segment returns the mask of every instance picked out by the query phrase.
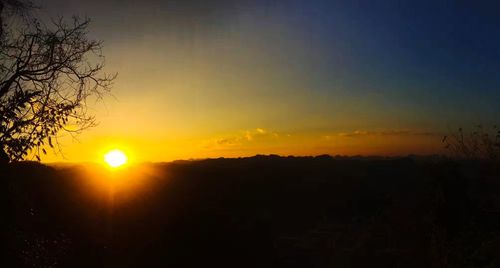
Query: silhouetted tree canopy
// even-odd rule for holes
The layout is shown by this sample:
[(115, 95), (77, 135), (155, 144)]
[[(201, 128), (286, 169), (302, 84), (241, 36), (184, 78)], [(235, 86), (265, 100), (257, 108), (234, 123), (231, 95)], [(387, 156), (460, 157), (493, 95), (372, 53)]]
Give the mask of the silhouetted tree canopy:
[[(40, 155), (46, 153), (46, 146), (53, 147), (57, 146), (55, 139), (60, 131), (75, 133), (95, 125), (95, 118), (87, 112), (86, 101), (91, 97), (99, 99), (109, 90), (116, 75), (103, 74), (104, 58), (101, 53), (102, 42), (88, 38), (87, 31), (90, 20), (75, 17), (69, 22), (61, 18), (45, 24), (32, 17), (24, 18), (17, 25), (3, 28), (1, 34), (2, 42), (0, 46), (0, 151), (4, 151), (11, 161), (24, 160), (30, 153), (40, 161)], [(29, 3), (20, 1), (1, 1), (0, 9), (7, 5), (17, 4), (21, 8), (30, 8)]]

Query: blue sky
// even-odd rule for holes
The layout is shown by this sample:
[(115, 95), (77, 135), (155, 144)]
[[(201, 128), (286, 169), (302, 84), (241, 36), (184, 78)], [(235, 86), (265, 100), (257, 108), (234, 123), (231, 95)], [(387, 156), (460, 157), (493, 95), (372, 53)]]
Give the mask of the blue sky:
[[(341, 133), (435, 133), (436, 139), (450, 129), (478, 124), (491, 125), (498, 123), (500, 92), (500, 18), (497, 13), (500, 8), (499, 1), (355, 1), (297, 0), (283, 1), (261, 0), (110, 1), (40, 0), (43, 14), (70, 16), (74, 14), (90, 17), (93, 21), (90, 36), (104, 40), (108, 69), (120, 73), (114, 91), (117, 101), (108, 101), (105, 108), (95, 108), (104, 124), (88, 135), (88, 140), (107, 139), (140, 140), (142, 135), (152, 135), (174, 147), (181, 137), (186, 142), (204, 144), (206, 140), (230, 137), (258, 129), (265, 129), (267, 133), (301, 136), (300, 142), (279, 145), (285, 147), (301, 143), (296, 152), (310, 152), (303, 148), (328, 148), (317, 153), (336, 153), (335, 146), (321, 143), (316, 139)], [(253, 147), (238, 147), (241, 152), (282, 152), (269, 140)], [(127, 122), (132, 120), (142, 127), (133, 129)], [(184, 157), (198, 150), (194, 148), (178, 157)], [(371, 144), (365, 145), (380, 148), (386, 145)], [(371, 153), (385, 153), (374, 149)]]

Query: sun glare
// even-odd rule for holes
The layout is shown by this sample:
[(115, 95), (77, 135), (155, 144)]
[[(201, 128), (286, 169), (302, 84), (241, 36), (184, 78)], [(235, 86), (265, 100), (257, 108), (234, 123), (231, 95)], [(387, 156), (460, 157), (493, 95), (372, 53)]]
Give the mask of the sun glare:
[(112, 150), (105, 154), (104, 159), (105, 162), (111, 167), (116, 168), (126, 164), (126, 163), (128, 159), (126, 155), (121, 150), (115, 149), (116, 150)]

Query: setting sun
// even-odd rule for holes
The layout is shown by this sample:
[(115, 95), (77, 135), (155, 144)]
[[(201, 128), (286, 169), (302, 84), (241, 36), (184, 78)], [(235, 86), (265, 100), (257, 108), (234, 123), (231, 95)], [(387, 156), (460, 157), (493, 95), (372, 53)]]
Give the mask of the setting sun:
[(121, 150), (115, 149), (116, 150), (112, 150), (106, 153), (104, 157), (104, 160), (109, 166), (114, 168), (119, 167), (125, 164), (127, 164), (126, 163), (128, 159), (126, 155)]

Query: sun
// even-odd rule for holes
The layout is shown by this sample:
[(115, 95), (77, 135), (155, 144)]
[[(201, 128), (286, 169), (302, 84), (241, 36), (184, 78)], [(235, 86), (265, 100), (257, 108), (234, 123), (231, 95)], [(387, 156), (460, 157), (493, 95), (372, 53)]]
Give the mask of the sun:
[(126, 155), (123, 151), (117, 149), (107, 152), (104, 156), (104, 161), (111, 167), (116, 168), (126, 164), (128, 159)]

